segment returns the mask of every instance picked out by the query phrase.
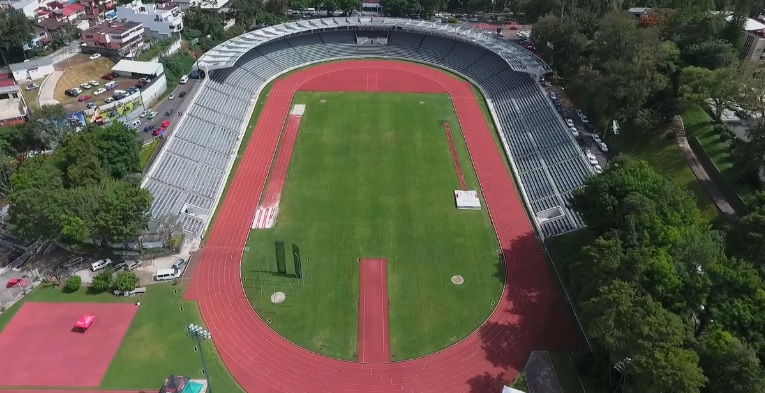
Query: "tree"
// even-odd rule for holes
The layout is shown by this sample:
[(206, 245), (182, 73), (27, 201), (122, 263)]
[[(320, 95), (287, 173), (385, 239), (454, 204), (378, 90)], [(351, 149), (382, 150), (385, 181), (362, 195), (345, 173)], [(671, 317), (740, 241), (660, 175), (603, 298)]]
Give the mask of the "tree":
[(60, 147), (55, 152), (54, 157), (58, 162), (58, 166), (63, 174), (64, 183), (66, 187), (93, 186), (98, 184), (108, 176), (105, 172), (100, 161), (96, 155), (96, 148), (91, 140), (86, 138), (84, 134), (69, 134), (64, 139)]
[[(360, 3), (355, 0), (337, 0), (337, 6), (343, 13), (343, 15), (347, 16), (351, 14), (353, 10), (358, 10)], [(439, 1), (437, 0), (422, 0), (425, 1)]]
[(80, 276), (76, 275), (72, 275), (67, 278), (65, 286), (65, 290), (68, 292), (75, 292), (79, 290), (81, 286), (82, 282), (82, 280)]
[(123, 179), (127, 174), (140, 172), (140, 143), (138, 138), (122, 123), (116, 122), (106, 127), (94, 127), (88, 128), (85, 134), (95, 148), (95, 154), (105, 171), (110, 174), (113, 179)]
[(682, 70), (680, 78), (681, 87), (679, 92), (687, 101), (702, 104), (709, 98), (713, 103), (716, 119), (720, 119), (725, 106), (737, 98), (738, 98), (742, 90), (741, 80), (738, 68), (729, 67), (713, 70), (691, 66)]
[(715, 326), (702, 336), (697, 349), (700, 359), (700, 364), (709, 380), (702, 390), (703, 393), (715, 393), (723, 391), (733, 393), (765, 393), (765, 375), (762, 371), (759, 360), (752, 349), (742, 343), (739, 339), (715, 324)]
[(688, 64), (695, 66), (715, 70), (721, 68), (736, 66), (737, 60), (737, 54), (730, 42), (720, 39), (714, 38), (686, 47), (683, 53), (683, 60)]
[(93, 276), (92, 284), (92, 288), (98, 291), (102, 292), (107, 290), (111, 288), (113, 283), (114, 278), (113, 271), (108, 268)]
[(399, 17), (412, 15), (417, 14), (421, 11), (421, 8), (419, 2), (415, 0), (381, 0), (380, 4), (381, 4), (384, 10), (386, 16)]
[(139, 282), (139, 278), (134, 272), (130, 271), (120, 271), (116, 276), (114, 280), (114, 288), (119, 291), (128, 292), (134, 290), (138, 286)]
[(23, 47), (29, 43), (32, 37), (33, 27), (31, 22), (24, 14), (22, 10), (11, 7), (6, 8), (0, 8), (0, 36), (4, 42), (9, 44), (13, 47), (19, 48), (23, 50)]
[(37, 140), (41, 141), (41, 144), (44, 149), (52, 149), (60, 144), (66, 135), (75, 131), (75, 127), (70, 118), (68, 118), (65, 110), (60, 103), (55, 105), (44, 105), (32, 113), (31, 121), (26, 124), (26, 132), (29, 132)]
[(750, 263), (733, 258), (729, 258), (712, 266), (705, 272), (710, 278), (713, 289), (708, 296), (705, 319), (716, 321), (720, 326), (745, 342), (755, 350), (761, 361), (765, 358), (765, 285), (757, 270)]
[(743, 217), (732, 231), (731, 242), (731, 252), (735, 255), (752, 262), (759, 266), (765, 271), (765, 191), (760, 191), (748, 197), (747, 200), (750, 211)]
[(558, 75), (565, 79), (574, 77), (585, 60), (583, 57), (590, 41), (583, 32), (578, 19), (570, 18), (560, 18), (552, 14), (548, 14), (537, 21), (533, 26), (532, 37), (538, 44), (537, 48), (544, 59), (546, 59), (556, 71)]
[(152, 195), (146, 190), (136, 185), (118, 181), (106, 181), (100, 188), (91, 191), (99, 197), (97, 206), (94, 213), (93, 222), (94, 236), (106, 243), (124, 242), (134, 240), (139, 232), (146, 229), (149, 217), (148, 213), (152, 200)]

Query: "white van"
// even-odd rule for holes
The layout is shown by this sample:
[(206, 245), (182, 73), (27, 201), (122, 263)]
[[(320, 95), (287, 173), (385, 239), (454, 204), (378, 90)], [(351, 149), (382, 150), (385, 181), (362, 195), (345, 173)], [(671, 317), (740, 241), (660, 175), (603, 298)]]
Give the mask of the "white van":
[(179, 277), (181, 273), (174, 269), (161, 269), (163, 270), (158, 270), (155, 275), (155, 280), (158, 281), (162, 281), (173, 280)]
[(141, 121), (139, 120), (135, 120), (131, 123), (131, 127), (133, 128), (137, 128), (141, 125)]
[(184, 75), (180, 78), (179, 82), (180, 84), (184, 84), (187, 83), (188, 79), (189, 79), (188, 75)]
[(115, 88), (118, 84), (118, 83), (114, 81), (109, 81), (111, 82), (107, 82), (104, 86), (107, 90), (111, 90)]
[(114, 90), (113, 94), (115, 97), (119, 97), (120, 99), (128, 96), (128, 92), (124, 90)]
[(93, 272), (107, 267), (111, 265), (112, 261), (109, 259), (102, 259), (104, 260), (99, 260), (91, 264), (91, 268)]

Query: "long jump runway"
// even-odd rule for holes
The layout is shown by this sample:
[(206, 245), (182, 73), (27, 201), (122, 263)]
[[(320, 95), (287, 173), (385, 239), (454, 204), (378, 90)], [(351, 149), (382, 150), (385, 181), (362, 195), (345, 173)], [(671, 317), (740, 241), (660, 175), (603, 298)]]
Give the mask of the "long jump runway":
[[(514, 379), (532, 350), (578, 349), (579, 345), (575, 328), (546, 262), (513, 182), (469, 84), (431, 68), (404, 62), (363, 60), (323, 64), (302, 70), (275, 82), (238, 169), (202, 252), (199, 264), (185, 296), (197, 300), (205, 323), (212, 333), (214, 342), (227, 368), (247, 392), (460, 392), (499, 392), (503, 383)], [(448, 93), (452, 99), (506, 265), (503, 293), (493, 313), (473, 334), (443, 351), (417, 359), (399, 362), (351, 362), (328, 358), (293, 345), (274, 332), (253, 310), (244, 292), (240, 279), (241, 258), (259, 199), (262, 194), (293, 95), (298, 90), (323, 91), (358, 91)]]
[(358, 361), (364, 363), (382, 363), (390, 361), (390, 344), (388, 326), (387, 264), (387, 259), (359, 259), (359, 298), (358, 355)]

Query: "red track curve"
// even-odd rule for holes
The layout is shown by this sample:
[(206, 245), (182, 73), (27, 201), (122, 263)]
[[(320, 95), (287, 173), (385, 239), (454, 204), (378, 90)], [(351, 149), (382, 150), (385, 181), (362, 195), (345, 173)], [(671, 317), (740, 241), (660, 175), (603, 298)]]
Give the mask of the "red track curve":
[[(203, 250), (186, 295), (187, 299), (197, 299), (203, 317), (226, 367), (247, 392), (438, 392), (497, 392), (503, 383), (513, 379), (533, 350), (577, 349), (579, 345), (573, 324), (546, 263), (523, 206), (469, 84), (436, 70), (415, 64), (391, 61), (350, 61), (324, 64), (303, 70), (276, 81), (254, 131), (254, 137), (247, 148)], [(295, 346), (277, 334), (253, 311), (240, 281), (241, 259), (259, 197), (263, 192), (272, 158), (294, 94), (301, 87), (327, 91), (332, 87), (336, 90), (351, 86), (347, 91), (384, 91), (402, 86), (408, 91), (427, 90), (437, 85), (451, 96), (496, 234), (506, 262), (505, 285), (497, 307), (485, 323), (466, 339), (440, 352), (413, 360), (391, 363), (367, 364), (331, 359)], [(366, 77), (366, 83), (340, 83)], [(390, 86), (380, 80), (394, 81)], [(375, 79), (368, 79), (373, 71)]]

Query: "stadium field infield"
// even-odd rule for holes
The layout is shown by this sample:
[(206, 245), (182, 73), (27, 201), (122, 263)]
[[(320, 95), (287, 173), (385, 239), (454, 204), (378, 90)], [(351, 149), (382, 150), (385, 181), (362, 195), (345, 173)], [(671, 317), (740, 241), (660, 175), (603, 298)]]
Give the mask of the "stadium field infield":
[[(468, 189), (481, 191), (449, 96), (445, 94), (297, 92), (292, 104), (306, 104), (287, 174), (274, 229), (252, 231), (243, 257), (242, 268), (245, 290), (251, 302), (273, 329), (294, 343), (312, 351), (336, 358), (352, 360), (357, 351), (358, 285), (358, 259), (365, 257), (388, 258), (388, 274), (391, 353), (393, 361), (414, 358), (438, 351), (469, 335), (486, 320), (501, 294), (504, 272), (496, 252), (498, 245), (487, 211), (457, 211), (452, 193), (460, 187), (443, 124), (448, 121)], [(302, 253), (304, 283), (293, 277), (292, 257), (287, 256), (288, 276), (276, 274), (274, 241), (298, 244)], [(288, 300), (278, 306), (269, 302), (272, 292), (285, 292)], [(458, 287), (449, 281), (452, 275), (462, 275), (466, 282)]]

